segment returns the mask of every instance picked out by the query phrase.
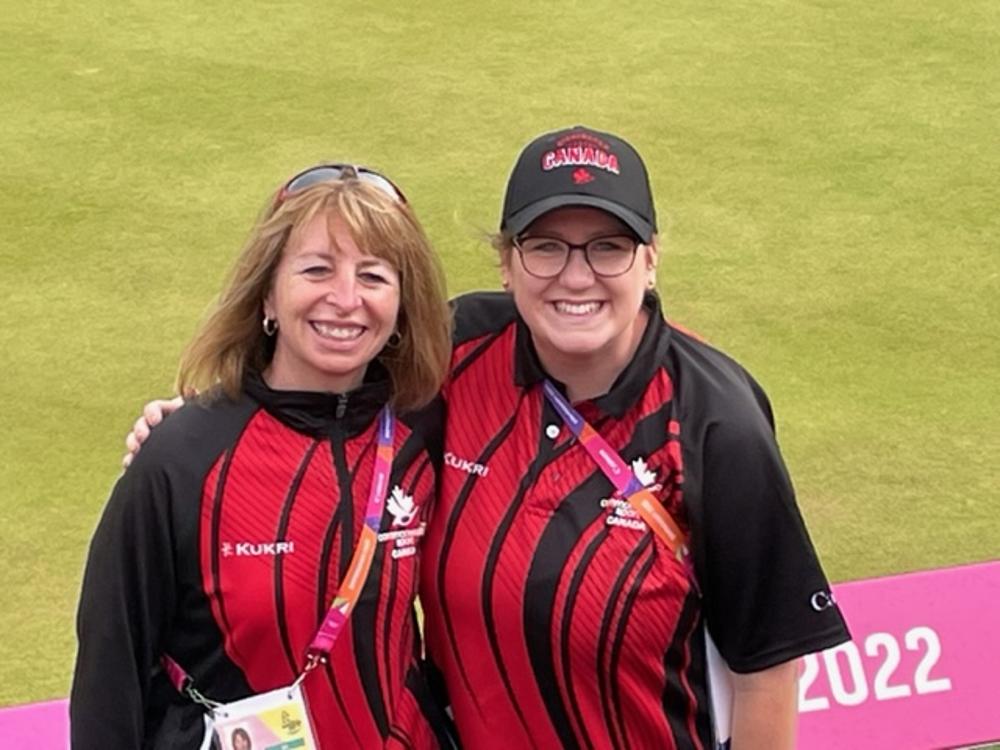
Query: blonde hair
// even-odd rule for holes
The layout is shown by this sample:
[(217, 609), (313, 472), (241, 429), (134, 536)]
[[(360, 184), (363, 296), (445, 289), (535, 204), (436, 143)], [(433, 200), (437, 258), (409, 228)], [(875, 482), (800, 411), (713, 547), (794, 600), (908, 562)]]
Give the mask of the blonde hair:
[(175, 387), (183, 394), (219, 386), (229, 397), (237, 397), (247, 371), (263, 372), (273, 355), (274, 341), (262, 331), (263, 303), (271, 287), (274, 273), (291, 234), (317, 216), (337, 217), (345, 224), (357, 247), (391, 264), (400, 276), (400, 309), (397, 322), (398, 344), (384, 349), (377, 358), (388, 370), (392, 387), (391, 403), (398, 412), (415, 409), (427, 404), (441, 388), (450, 357), (451, 314), (447, 304), (442, 269), (420, 224), (411, 208), (371, 185), (349, 178), (318, 183), (295, 193), (276, 206), (277, 195), (270, 200), (233, 267), (216, 302), (182, 354)]

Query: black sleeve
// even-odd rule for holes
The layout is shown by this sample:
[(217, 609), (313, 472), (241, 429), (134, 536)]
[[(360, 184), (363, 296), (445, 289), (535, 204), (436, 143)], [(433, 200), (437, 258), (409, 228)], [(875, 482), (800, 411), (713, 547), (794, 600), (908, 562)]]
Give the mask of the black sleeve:
[(70, 699), (71, 739), (74, 750), (105, 748), (139, 748), (143, 745), (144, 723), (152, 672), (162, 645), (162, 639), (176, 607), (175, 569), (169, 509), (169, 482), (157, 461), (144, 450), (115, 486), (93, 538), (86, 565), (77, 620), (79, 646)]
[(752, 380), (742, 392), (746, 395), (707, 425), (703, 434), (702, 507), (693, 542), (703, 552), (698, 557), (708, 627), (724, 659), (735, 672), (759, 671), (807, 653), (833, 646), (850, 638), (842, 616), (829, 597), (829, 587), (795, 501), (794, 491), (774, 437), (769, 402)]

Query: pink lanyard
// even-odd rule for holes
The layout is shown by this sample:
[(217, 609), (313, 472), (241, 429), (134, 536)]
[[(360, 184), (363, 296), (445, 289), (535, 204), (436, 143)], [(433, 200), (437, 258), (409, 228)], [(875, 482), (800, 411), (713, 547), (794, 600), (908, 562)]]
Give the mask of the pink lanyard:
[(647, 525), (664, 543), (678, 561), (683, 564), (693, 585), (697, 588), (692, 559), (687, 544), (687, 537), (661, 502), (635, 475), (630, 467), (599, 433), (594, 430), (550, 381), (546, 379), (543, 384), (544, 394), (577, 439), (615, 488), (617, 495), (626, 499)]
[[(373, 476), (360, 535), (347, 571), (330, 608), (308, 648), (306, 665), (296, 680), (296, 685), (317, 665), (324, 662), (348, 620), (358, 600), (371, 568), (378, 542), (379, 528), (388, 491), (394, 452), (395, 417), (387, 404), (380, 413)], [(178, 691), (187, 695), (196, 702), (212, 707), (218, 704), (205, 698), (194, 688), (192, 679), (181, 666), (165, 653), (160, 659), (171, 682)]]
[(347, 571), (330, 608), (308, 649), (308, 659), (312, 666), (326, 657), (341, 632), (360, 596), (361, 591), (370, 571), (378, 542), (378, 533), (388, 489), (394, 453), (393, 439), (395, 422), (388, 404), (381, 412), (378, 429), (378, 439), (372, 481), (360, 536)]

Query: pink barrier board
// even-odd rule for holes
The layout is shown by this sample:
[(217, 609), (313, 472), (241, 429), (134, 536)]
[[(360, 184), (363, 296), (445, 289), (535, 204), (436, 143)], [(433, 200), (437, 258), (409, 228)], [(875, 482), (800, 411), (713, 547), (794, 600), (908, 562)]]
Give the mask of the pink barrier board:
[(0, 748), (37, 748), (37, 750), (64, 750), (69, 747), (68, 701), (64, 699), (4, 708), (0, 709)]
[(910, 750), (948, 748), (1000, 739), (1000, 561), (840, 584), (832, 588), (853, 635), (853, 641), (804, 659), (799, 684), (799, 747), (806, 750), (906, 748)]

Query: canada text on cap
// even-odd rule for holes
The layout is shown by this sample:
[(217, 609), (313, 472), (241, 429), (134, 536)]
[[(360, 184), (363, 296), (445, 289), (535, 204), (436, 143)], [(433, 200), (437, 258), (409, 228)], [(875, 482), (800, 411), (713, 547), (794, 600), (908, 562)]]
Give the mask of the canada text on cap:
[(581, 126), (541, 135), (526, 146), (515, 164), (508, 181), (502, 212), (501, 231), (517, 236), (533, 221), (549, 211), (566, 206), (589, 206), (607, 211), (621, 220), (638, 235), (641, 241), (648, 244), (657, 230), (655, 214), (648, 174), (640, 155), (629, 143), (615, 135), (597, 131)]

